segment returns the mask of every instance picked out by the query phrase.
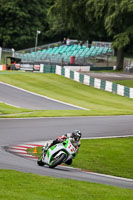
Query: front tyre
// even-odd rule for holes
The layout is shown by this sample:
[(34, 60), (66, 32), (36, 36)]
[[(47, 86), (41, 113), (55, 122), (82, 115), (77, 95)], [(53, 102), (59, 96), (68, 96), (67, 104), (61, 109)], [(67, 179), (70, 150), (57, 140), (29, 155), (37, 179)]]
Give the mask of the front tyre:
[(54, 160), (53, 158), (52, 162), (53, 163), (49, 165), (49, 168), (53, 168), (57, 166), (58, 165), (59, 165), (63, 162), (66, 157), (66, 155), (65, 154), (61, 154), (59, 157)]
[(44, 166), (45, 164), (42, 160), (42, 154), (38, 160), (37, 159), (37, 164), (40, 166)]

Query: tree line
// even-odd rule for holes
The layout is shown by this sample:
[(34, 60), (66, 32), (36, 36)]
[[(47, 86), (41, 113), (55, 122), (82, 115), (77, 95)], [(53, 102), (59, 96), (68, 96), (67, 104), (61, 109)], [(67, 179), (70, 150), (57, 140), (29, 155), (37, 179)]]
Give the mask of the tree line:
[(34, 47), (36, 34), (37, 29), (42, 32), (39, 36), (39, 45), (41, 45), (60, 40), (63, 40), (63, 37), (67, 37), (84, 41), (88, 40), (90, 42), (94, 40), (100, 41), (104, 41), (113, 42), (112, 45), (116, 51), (117, 55), (117, 69), (123, 69), (124, 53), (132, 46), (133, 40), (133, 0), (31, 0), (0, 0), (0, 46), (4, 48), (14, 48), (15, 50), (29, 48)]

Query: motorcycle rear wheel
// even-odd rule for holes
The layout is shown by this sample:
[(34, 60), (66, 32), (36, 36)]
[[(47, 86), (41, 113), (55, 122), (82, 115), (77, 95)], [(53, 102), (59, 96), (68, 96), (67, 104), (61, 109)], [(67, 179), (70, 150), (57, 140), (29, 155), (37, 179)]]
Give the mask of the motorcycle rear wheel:
[(49, 165), (49, 168), (53, 168), (56, 167), (56, 166), (61, 164), (66, 157), (66, 155), (64, 154), (62, 154), (58, 157), (59, 158), (54, 161), (54, 159), (51, 165)]

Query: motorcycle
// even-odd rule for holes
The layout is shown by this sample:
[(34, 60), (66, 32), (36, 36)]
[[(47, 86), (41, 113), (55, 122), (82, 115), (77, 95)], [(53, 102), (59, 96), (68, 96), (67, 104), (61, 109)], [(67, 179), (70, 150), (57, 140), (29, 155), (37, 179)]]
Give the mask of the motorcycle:
[(41, 156), (40, 157), (37, 161), (37, 164), (40, 166), (48, 165), (50, 167), (48, 168), (53, 168), (60, 164), (65, 163), (69, 165), (72, 163), (72, 159), (76, 156), (78, 152), (78, 148), (75, 148), (71, 142), (71, 140), (72, 139), (68, 138), (66, 140), (61, 143), (59, 143), (49, 148), (48, 148), (46, 152), (44, 151), (43, 151)]

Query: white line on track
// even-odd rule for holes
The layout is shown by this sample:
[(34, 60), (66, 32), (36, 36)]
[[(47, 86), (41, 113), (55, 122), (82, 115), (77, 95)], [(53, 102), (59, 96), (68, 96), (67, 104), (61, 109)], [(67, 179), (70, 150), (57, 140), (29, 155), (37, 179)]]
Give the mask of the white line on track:
[(114, 115), (112, 116), (77, 116), (63, 117), (34, 117), (20, 118), (0, 118), (0, 120), (5, 120), (3, 119), (10, 120), (27, 120), (27, 119), (31, 120), (32, 118), (32, 120), (41, 119), (54, 119), (52, 118), (57, 119), (63, 119), (70, 118), (68, 119), (81, 118), (107, 118), (114, 117), (112, 118), (122, 117), (126, 117), (124, 116), (133, 118), (133, 115)]
[(114, 176), (103, 174), (91, 172), (89, 172), (83, 171), (86, 173), (93, 174), (91, 175), (96, 175), (104, 177), (112, 178), (113, 179), (118, 179), (116, 180), (120, 179), (121, 180), (133, 182), (133, 179), (131, 179), (120, 177)]
[(113, 138), (122, 138), (129, 137), (133, 137), (133, 135), (123, 135), (121, 136), (109, 136), (97, 137), (93, 137), (81, 138), (81, 140), (84, 139), (100, 139)]
[(1, 82), (0, 80), (0, 84), (6, 85), (19, 90), (22, 91), (35, 95), (40, 97), (54, 101), (60, 103), (70, 106), (77, 108), (79, 108), (83, 110), (91, 110), (86, 108), (85, 108), (71, 104), (63, 102), (64, 101), (57, 100), (46, 96), (35, 93), (24, 89), (20, 88), (16, 86), (11, 85), (7, 83)]
[(67, 166), (60, 165), (60, 167), (65, 168), (73, 169), (77, 169), (85, 173), (95, 175), (109, 178), (115, 179), (119, 180), (117, 179), (121, 180), (133, 182), (133, 179), (131, 179), (120, 177), (110, 175), (97, 173), (89, 171), (88, 172), (81, 169)]

